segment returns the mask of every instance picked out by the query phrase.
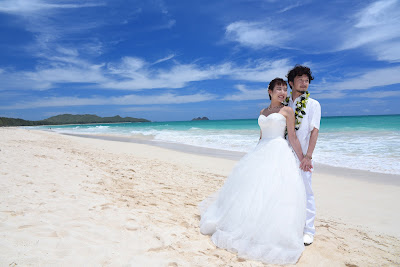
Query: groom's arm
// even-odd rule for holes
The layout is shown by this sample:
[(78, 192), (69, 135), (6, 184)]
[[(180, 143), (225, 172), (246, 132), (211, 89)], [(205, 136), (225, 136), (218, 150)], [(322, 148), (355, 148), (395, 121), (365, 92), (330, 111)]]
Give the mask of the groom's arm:
[(312, 155), (316, 145), (319, 133), (319, 130), (316, 128), (314, 128), (311, 132), (309, 143), (308, 149), (306, 155), (312, 158)]
[(312, 163), (312, 157), (317, 141), (319, 132), (321, 116), (321, 107), (318, 101), (312, 101), (311, 103), (310, 101), (310, 106), (311, 110), (309, 115), (311, 115), (310, 121), (310, 125), (309, 125), (312, 130), (310, 134), (309, 144), (307, 150), (307, 152), (303, 159), (303, 160), (300, 165), (303, 171), (309, 171), (313, 168)]
[(308, 149), (306, 154), (301, 162), (300, 168), (304, 170), (305, 171), (309, 171), (313, 168), (311, 158), (312, 160), (312, 155), (316, 145), (318, 137), (319, 131), (317, 128), (315, 128), (311, 131)]

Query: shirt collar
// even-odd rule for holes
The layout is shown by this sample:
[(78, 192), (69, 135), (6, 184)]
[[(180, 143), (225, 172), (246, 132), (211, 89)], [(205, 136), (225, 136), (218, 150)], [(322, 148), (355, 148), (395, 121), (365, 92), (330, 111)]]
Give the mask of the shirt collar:
[(303, 95), (305, 98), (306, 94), (305, 92), (304, 94), (303, 94), (299, 96), (293, 101), (292, 98), (292, 94), (289, 98), (289, 103), (293, 103), (297, 102)]

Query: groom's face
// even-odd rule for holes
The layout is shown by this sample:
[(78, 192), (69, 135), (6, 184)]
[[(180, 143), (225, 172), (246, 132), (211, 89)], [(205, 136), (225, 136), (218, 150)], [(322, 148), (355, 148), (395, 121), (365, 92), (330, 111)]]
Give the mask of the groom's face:
[(292, 90), (299, 92), (303, 92), (308, 90), (309, 84), (309, 79), (307, 75), (305, 73), (304, 75), (295, 77), (293, 82), (290, 82), (291, 87), (292, 85)]

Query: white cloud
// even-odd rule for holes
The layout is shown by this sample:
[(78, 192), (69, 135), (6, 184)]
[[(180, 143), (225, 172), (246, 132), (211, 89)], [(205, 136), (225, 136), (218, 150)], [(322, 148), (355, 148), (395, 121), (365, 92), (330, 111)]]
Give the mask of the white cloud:
[(374, 52), (376, 55), (378, 60), (392, 62), (390, 63), (396, 62), (400, 62), (400, 41), (396, 41), (392, 42), (388, 42), (376, 45), (371, 48)]
[(159, 25), (155, 25), (155, 26), (149, 28), (150, 31), (156, 31), (170, 29), (174, 26), (175, 26), (176, 22), (176, 20), (172, 19), (168, 19), (167, 21)]
[(12, 69), (4, 70), (0, 75), (0, 79), (2, 83), (0, 90), (45, 90), (55, 88), (61, 83), (75, 83), (96, 84), (105, 83), (108, 79), (104, 76), (103, 71), (104, 64), (96, 65), (75, 57), (50, 57), (51, 61), (43, 63), (35, 68), (37, 70), (29, 71), (16, 71)]
[(395, 32), (398, 31), (399, 24), (392, 24), (394, 25), (389, 25), (373, 27), (364, 29), (363, 30), (355, 29), (349, 32), (345, 37), (346, 40), (340, 48), (340, 50), (345, 50), (350, 49), (357, 48), (364, 45), (370, 45), (376, 42), (380, 43), (388, 41), (398, 37), (400, 34)]
[(38, 71), (34, 73), (27, 73), (27, 76), (33, 80), (38, 82), (45, 81), (54, 85), (58, 83), (98, 83), (103, 82), (106, 80), (99, 69), (94, 66), (89, 67), (91, 68), (85, 68), (85, 69), (73, 67), (55, 68), (49, 68)]
[(357, 94), (358, 97), (366, 98), (370, 98), (374, 99), (381, 98), (396, 97), (400, 96), (400, 91), (376, 91), (374, 92), (365, 92)]
[(130, 77), (134, 78), (136, 76), (142, 76), (140, 75), (135, 75), (138, 71), (144, 68), (147, 64), (145, 61), (139, 58), (133, 57), (123, 57), (120, 63), (114, 64), (116, 63), (111, 63), (107, 64), (107, 67), (110, 72), (110, 73), (119, 75), (125, 77)]
[(215, 95), (206, 93), (201, 93), (190, 95), (180, 95), (169, 93), (165, 93), (167, 94), (145, 96), (133, 95), (129, 95), (121, 97), (111, 97), (110, 102), (116, 105), (145, 105), (166, 104), (174, 104), (191, 103), (207, 101), (213, 100), (217, 97)]
[(337, 91), (329, 90), (326, 92), (315, 92), (315, 93), (311, 91), (311, 97), (317, 99), (317, 100), (326, 99), (339, 99), (343, 98), (347, 95), (346, 93), (342, 91)]
[(105, 98), (88, 98), (66, 97), (47, 97), (43, 98), (29, 101), (20, 101), (11, 105), (7, 106), (1, 106), (0, 109), (6, 110), (21, 109), (39, 108), (44, 107), (58, 107), (77, 106), (100, 105), (104, 105), (107, 103)]
[[(102, 2), (69, 0), (66, 4), (66, 1), (52, 0), (6, 0), (0, 2), (0, 13), (6, 13), (14, 15), (18, 19), (14, 21), (17, 27), (23, 27), (28, 31), (33, 33), (34, 41), (24, 46), (28, 53), (40, 58), (45, 58), (55, 56), (77, 56), (80, 54), (97, 54), (101, 53), (103, 47), (101, 42), (95, 38), (82, 37), (81, 34), (105, 24), (103, 20), (94, 20), (86, 16), (75, 16), (77, 9), (88, 8), (93, 8), (106, 5)], [(64, 40), (71, 44), (71, 39), (77, 40), (78, 38), (82, 39), (78, 47), (66, 47)]]
[(15, 72), (11, 70), (7, 70), (0, 74), (0, 79), (2, 84), (0, 87), (0, 91), (11, 90), (46, 90), (51, 88), (55, 85), (47, 81), (36, 80), (31, 76), (32, 72)]
[[(289, 19), (283, 18), (281, 13), (271, 12), (267, 19), (248, 21), (243, 20), (234, 22), (225, 27), (225, 38), (230, 41), (236, 42), (242, 46), (260, 50), (263, 49), (289, 49), (295, 51), (303, 51), (307, 54), (319, 54), (325, 52), (330, 52), (336, 50), (341, 36), (345, 30), (349, 27), (343, 20), (336, 16), (332, 16), (328, 17), (324, 14), (320, 14), (311, 9), (304, 8)], [(298, 6), (296, 4), (291, 7), (289, 6), (287, 10), (281, 10), (282, 13)], [(302, 2), (299, 6), (308, 3)]]
[[(250, 21), (240, 20), (227, 25), (225, 31), (225, 38), (246, 47), (254, 49), (264, 49), (270, 47), (282, 48), (294, 50), (303, 50), (309, 54), (316, 54), (360, 48), (367, 49), (380, 60), (394, 62), (399, 62), (398, 44), (400, 36), (400, 0), (381, 0), (368, 4), (363, 8), (355, 11), (343, 5), (335, 10), (342, 10), (340, 15), (336, 16), (332, 13), (327, 12), (317, 13), (312, 9), (308, 9), (300, 14), (285, 21), (277, 15), (271, 14), (269, 19)], [(303, 1), (294, 3), (276, 12), (279, 14), (303, 5), (308, 4)]]
[(226, 96), (222, 98), (222, 100), (235, 101), (253, 100), (257, 100), (264, 99), (264, 100), (268, 99), (268, 92), (267, 87), (259, 89), (247, 89), (244, 85), (240, 84), (235, 86), (239, 91), (239, 93), (237, 93), (230, 95), (226, 95)]
[(396, 21), (397, 19), (390, 16), (392, 9), (396, 7), (398, 0), (380, 0), (382, 1), (377, 1), (369, 5), (356, 14), (356, 16), (359, 20), (355, 27), (360, 28), (367, 28), (373, 26), (381, 25), (385, 25), (390, 23)]
[(105, 4), (97, 1), (97, 3), (93, 2), (82, 3), (72, 4), (60, 4), (54, 3), (55, 1), (50, 2), (42, 0), (3, 0), (0, 4), (0, 12), (15, 14), (21, 14), (32, 13), (44, 10), (52, 9), (75, 8), (102, 6)]
[(171, 68), (163, 69), (152, 68), (152, 65), (145, 62), (144, 60), (136, 58), (124, 58), (120, 64), (109, 64), (107, 65), (111, 73), (125, 78), (121, 80), (117, 77), (113, 77), (114, 79), (102, 84), (101, 87), (113, 89), (132, 90), (137, 90), (157, 88), (181, 88), (192, 82), (224, 78), (235, 80), (258, 82), (263, 82), (267, 83), (274, 78), (279, 77), (283, 77), (291, 66), (288, 59), (282, 59), (273, 61), (265, 60), (260, 60), (248, 63), (246, 66), (239, 67), (230, 62), (214, 65), (199, 66), (195, 64), (186, 64), (176, 63)]
[(230, 73), (231, 79), (235, 80), (239, 80), (257, 82), (264, 82), (267, 84), (273, 79), (277, 77), (284, 78), (290, 68), (291, 69), (293, 67), (289, 60), (290, 59), (280, 59), (272, 61), (266, 60), (261, 60), (251, 63), (246, 66), (240, 67), (234, 67), (230, 68), (228, 73)]
[(67, 56), (70, 56), (77, 57), (79, 54), (77, 50), (77, 49), (72, 48), (68, 48), (60, 46), (55, 49), (58, 51), (58, 52)]
[(158, 95), (149, 95), (145, 96), (132, 94), (123, 96), (113, 97), (105, 98), (107, 97), (92, 97), (88, 98), (70, 97), (50, 97), (27, 101), (21, 101), (9, 106), (0, 106), (0, 110), (27, 109), (45, 107), (59, 107), (78, 106), (119, 105), (123, 106), (130, 105), (136, 106), (145, 105), (172, 104), (193, 103), (213, 100), (217, 97), (213, 94), (201, 93), (190, 95), (180, 95), (169, 93)]
[(400, 36), (400, 0), (380, 0), (372, 3), (362, 9), (354, 15), (355, 23), (347, 29), (341, 37), (344, 39), (343, 43), (339, 46), (339, 50), (343, 50), (352, 49), (364, 46), (376, 55), (377, 59), (392, 62), (399, 61), (399, 49), (392, 46), (394, 45), (398, 45)]
[(30, 95), (29, 93), (21, 91), (0, 91), (0, 99), (7, 99), (20, 98), (20, 99), (25, 97), (29, 97)]
[[(199, 66), (192, 64), (176, 64), (168, 69), (152, 69), (148, 63), (141, 59), (135, 58), (124, 58), (120, 64), (107, 64), (111, 74), (115, 74), (114, 79), (102, 84), (101, 87), (113, 89), (130, 90), (137, 90), (159, 88), (182, 88), (190, 82), (212, 79), (217, 77), (209, 67), (201, 68)], [(121, 76), (125, 78), (122, 81), (120, 78)]]
[(394, 67), (378, 69), (368, 71), (360, 75), (338, 82), (329, 83), (324, 85), (324, 89), (333, 90), (359, 90), (372, 88), (374, 87), (391, 85), (400, 83), (400, 66), (396, 66), (398, 67)]
[(296, 2), (295, 4), (291, 5), (288, 6), (278, 11), (278, 13), (283, 13), (290, 10), (301, 6), (304, 5), (304, 2)]
[(169, 29), (171, 28), (176, 24), (176, 20), (172, 19), (171, 19), (164, 25), (162, 26), (164, 27), (160, 27), (160, 29), (167, 28), (165, 29)]
[(153, 65), (163, 62), (167, 61), (175, 57), (175, 55), (173, 54), (171, 54), (167, 56), (158, 60), (157, 60), (153, 63), (151, 64)]
[[(263, 82), (267, 83), (274, 78), (279, 77), (284, 77), (291, 65), (288, 59), (283, 59), (271, 61), (267, 60), (259, 60), (251, 62), (244, 66), (237, 66), (231, 62), (226, 62), (221, 64), (200, 66), (195, 64), (184, 64), (176, 62), (171, 66), (160, 68), (157, 64), (149, 63), (143, 59), (135, 57), (123, 57), (119, 62), (103, 64), (94, 64), (90, 62), (74, 56), (50, 56), (34, 71), (28, 71), (16, 72), (11, 70), (0, 73), (0, 78), (3, 84), (0, 90), (18, 89), (25, 90), (44, 90), (54, 88), (61, 83), (81, 83), (86, 84), (93, 88), (116, 90), (140, 90), (162, 88), (182, 88), (193, 82), (225, 78), (225, 79), (256, 82)], [(167, 60), (173, 57), (169, 56), (160, 60)], [(73, 52), (66, 53), (72, 54)]]
[(86, 61), (74, 56), (63, 56), (65, 55), (58, 56), (52, 55), (48, 55), (46, 56), (47, 62), (42, 62), (42, 64), (38, 66), (38, 69), (42, 69), (54, 67), (67, 66), (67, 65), (80, 67), (81, 68), (90, 66), (89, 62)]
[(244, 46), (255, 48), (262, 48), (267, 46), (271, 46), (275, 47), (283, 45), (288, 39), (287, 34), (283, 30), (272, 27), (266, 23), (256, 22), (241, 21), (237, 21), (230, 24), (226, 27), (226, 38), (232, 41), (237, 42)]

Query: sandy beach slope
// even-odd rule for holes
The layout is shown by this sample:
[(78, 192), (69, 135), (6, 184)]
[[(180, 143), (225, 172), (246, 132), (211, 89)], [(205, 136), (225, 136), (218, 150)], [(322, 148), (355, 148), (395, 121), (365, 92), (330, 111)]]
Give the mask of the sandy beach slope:
[[(68, 136), (53, 133), (13, 128), (0, 128), (0, 266), (101, 266), (264, 266), (259, 262), (240, 259), (234, 254), (215, 247), (208, 236), (201, 235), (198, 228), (199, 218), (197, 204), (220, 187), (234, 165), (235, 160), (185, 153), (148, 145)], [(400, 209), (400, 189), (399, 176), (389, 176), (319, 166), (313, 178), (317, 204), (317, 233), (314, 244), (306, 248), (297, 266), (400, 266)]]

